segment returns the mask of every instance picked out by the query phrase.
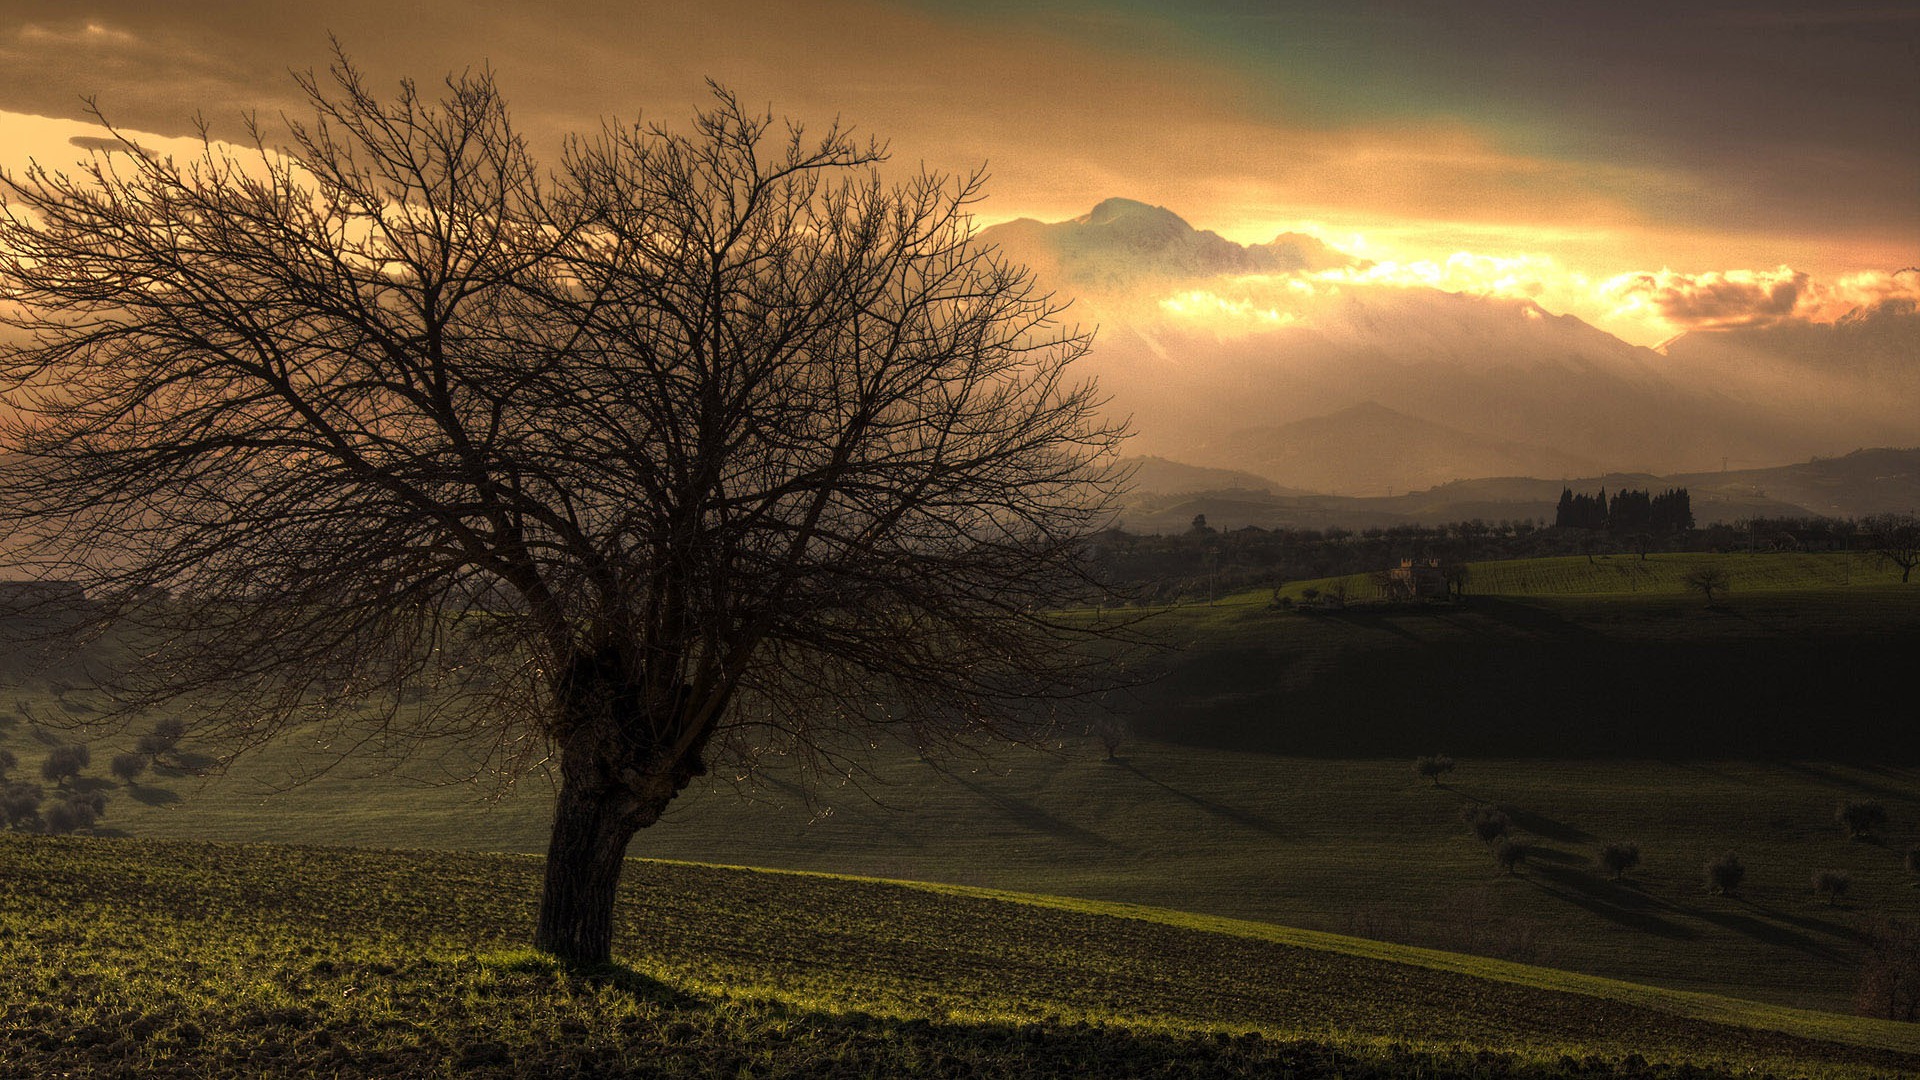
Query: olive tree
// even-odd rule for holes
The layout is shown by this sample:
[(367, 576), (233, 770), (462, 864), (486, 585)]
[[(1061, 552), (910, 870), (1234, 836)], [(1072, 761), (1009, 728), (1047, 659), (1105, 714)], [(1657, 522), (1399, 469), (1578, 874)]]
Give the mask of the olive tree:
[(145, 664), (115, 684), (128, 716), (164, 706), (236, 753), (303, 724), (361, 743), (445, 736), (472, 739), (492, 771), (548, 767), (558, 784), (535, 946), (583, 963), (610, 957), (614, 894), (628, 842), (700, 774), (771, 752), (826, 761), (880, 724), (922, 745), (969, 734), (1031, 737), (1098, 662), (1072, 642), (1110, 632), (1062, 609), (1087, 594), (1083, 538), (1108, 521), (1121, 428), (1099, 417), (1097, 392), (1068, 369), (1090, 344), (1026, 272), (973, 242), (970, 214), (982, 176), (883, 178), (884, 149), (835, 125), (817, 133), (746, 109), (721, 88), (687, 128), (608, 124), (541, 166), (515, 131), (490, 73), (449, 78), (437, 102), (410, 83), (382, 98), (345, 59), (300, 81), (313, 112), (271, 137), (249, 120), (246, 139), (175, 161), (126, 144), (64, 173), (37, 167), (6, 179), (0, 271), (17, 340), (0, 355), (6, 446), (0, 504), (18, 566), (87, 587), (95, 627), (138, 636)]

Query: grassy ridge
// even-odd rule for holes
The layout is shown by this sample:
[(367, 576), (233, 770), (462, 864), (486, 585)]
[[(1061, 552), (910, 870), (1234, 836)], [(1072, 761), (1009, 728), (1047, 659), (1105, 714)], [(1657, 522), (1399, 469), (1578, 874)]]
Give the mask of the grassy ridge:
[(139, 1071), (149, 1075), (426, 1074), (538, 1075), (576, 1069), (603, 1075), (1271, 1075), (1292, 1070), (1353, 1076), (1558, 1075), (1564, 1072), (1869, 1076), (1920, 1069), (1920, 1040), (1909, 1027), (1723, 1004), (1719, 1015), (1763, 1024), (1717, 1023), (1671, 1009), (1672, 997), (1533, 973), (1516, 983), (1474, 961), (1419, 956), (1180, 916), (863, 881), (653, 863), (632, 866), (621, 900), (617, 970), (571, 974), (513, 949), (529, 920), (538, 861), (516, 857), (0, 837), (0, 1075)]

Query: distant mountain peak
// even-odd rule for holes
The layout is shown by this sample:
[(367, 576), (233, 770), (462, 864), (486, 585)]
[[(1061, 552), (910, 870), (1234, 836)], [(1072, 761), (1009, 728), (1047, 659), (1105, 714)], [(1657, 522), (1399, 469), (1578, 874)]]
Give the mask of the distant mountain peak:
[(1113, 197), (1100, 202), (1090, 213), (1074, 220), (1080, 223), (1097, 226), (1108, 225), (1124, 221), (1136, 221), (1162, 225), (1173, 225), (1184, 231), (1193, 231), (1191, 225), (1168, 208), (1121, 197)]
[[(1370, 399), (1347, 407), (1319, 419), (1344, 421), (1363, 420), (1417, 420), (1406, 414), (1388, 407), (1375, 400)], [(1425, 423), (1430, 421), (1418, 420), (1417, 422)]]
[(979, 234), (982, 241), (1000, 246), (1013, 259), (1056, 276), (1059, 281), (1099, 288), (1128, 288), (1223, 275), (1290, 272), (1367, 264), (1308, 235), (1282, 232), (1267, 244), (1241, 245), (1209, 230), (1198, 229), (1169, 208), (1115, 196), (1099, 202), (1089, 213), (1064, 221), (1045, 223), (1026, 218), (988, 227)]

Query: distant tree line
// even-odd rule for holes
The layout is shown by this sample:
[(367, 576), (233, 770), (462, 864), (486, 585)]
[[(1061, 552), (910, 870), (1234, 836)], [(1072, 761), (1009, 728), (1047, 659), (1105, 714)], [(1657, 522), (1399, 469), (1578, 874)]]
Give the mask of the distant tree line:
[(1645, 490), (1622, 489), (1610, 497), (1603, 487), (1596, 495), (1576, 494), (1569, 488), (1564, 488), (1556, 509), (1555, 527), (1605, 531), (1616, 534), (1648, 534), (1660, 536), (1691, 530), (1695, 523), (1691, 509), (1690, 496), (1686, 488), (1670, 489), (1657, 495)]
[(1092, 536), (1088, 553), (1094, 573), (1141, 604), (1156, 604), (1200, 600), (1298, 580), (1368, 573), (1397, 565), (1401, 559), (1439, 559), (1443, 564), (1561, 556), (1599, 556), (1649, 552), (1851, 551), (1874, 555), (1906, 574), (1920, 564), (1920, 522), (1911, 515), (1881, 514), (1855, 519), (1816, 517), (1759, 517), (1695, 526), (1686, 489), (1674, 489), (1641, 501), (1618, 496), (1646, 494), (1624, 491), (1606, 499), (1609, 518), (1619, 506), (1633, 522), (1643, 506), (1646, 524), (1652, 527), (1657, 508), (1663, 522), (1687, 522), (1665, 528), (1598, 529), (1549, 525), (1544, 519), (1468, 520), (1442, 526), (1408, 525), (1364, 528), (1214, 528), (1198, 517), (1187, 531), (1173, 534), (1138, 534), (1115, 528)]
[(1253, 526), (1232, 529), (1194, 528), (1178, 534), (1138, 534), (1114, 528), (1094, 536), (1089, 553), (1095, 571), (1101, 578), (1146, 605), (1199, 599), (1296, 580), (1366, 573), (1397, 565), (1401, 559), (1437, 559), (1447, 566), (1464, 562), (1585, 554), (1597, 541), (1584, 530), (1551, 529), (1542, 521), (1526, 519), (1493, 521), (1474, 519), (1441, 526), (1403, 525), (1352, 530), (1340, 527), (1267, 529)]

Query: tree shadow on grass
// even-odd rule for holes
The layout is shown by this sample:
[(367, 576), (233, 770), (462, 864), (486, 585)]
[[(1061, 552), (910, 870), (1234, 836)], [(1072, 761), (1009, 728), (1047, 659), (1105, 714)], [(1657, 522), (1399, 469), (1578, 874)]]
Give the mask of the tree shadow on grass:
[(172, 805), (181, 802), (181, 796), (173, 790), (157, 785), (142, 785), (130, 782), (127, 789), (128, 796), (135, 801), (148, 806)]
[(1528, 851), (1527, 858), (1529, 862), (1552, 864), (1574, 868), (1583, 868), (1590, 865), (1590, 860), (1584, 855), (1538, 845), (1530, 845)]
[[(1748, 915), (1699, 907), (1688, 907), (1681, 909), (1696, 918), (1769, 945), (1792, 949), (1811, 957), (1830, 962), (1843, 963), (1848, 961), (1848, 956), (1838, 948), (1821, 942), (1794, 928), (1779, 925)], [(1765, 911), (1748, 903), (1749, 908), (1757, 912)]]
[(1506, 812), (1513, 823), (1528, 832), (1546, 839), (1564, 843), (1589, 843), (1596, 839), (1593, 835), (1572, 825), (1552, 819), (1533, 811), (1505, 806)]
[(942, 770), (943, 774), (982, 799), (1021, 827), (1030, 831), (1047, 834), (1085, 846), (1117, 850), (1121, 845), (1097, 833), (1067, 821), (1026, 800), (992, 788), (950, 771)]
[[(1859, 928), (1821, 918), (1796, 914), (1755, 904), (1754, 908), (1770, 918), (1787, 923), (1799, 929), (1822, 934), (1856, 945), (1867, 945), (1871, 940), (1871, 935)], [(1836, 911), (1849, 909), (1836, 905)]]
[(1823, 783), (1888, 799), (1903, 800), (1912, 798), (1914, 794), (1913, 787), (1866, 780), (1856, 776), (1842, 775), (1828, 766), (1804, 762), (1783, 762), (1780, 767)]
[(1317, 617), (1330, 621), (1377, 629), (1415, 643), (1420, 643), (1422, 639), (1403, 626), (1387, 618), (1388, 611), (1349, 607), (1330, 611), (1316, 613)]
[(1277, 822), (1258, 814), (1237, 808), (1182, 790), (1146, 773), (1128, 759), (1117, 763), (1141, 779), (1153, 784), (1205, 811), (1225, 821), (1274, 836), (1282, 836), (1286, 833)]
[(1659, 901), (1623, 884), (1600, 878), (1566, 865), (1547, 864), (1534, 866), (1529, 876), (1535, 887), (1555, 898), (1574, 905), (1626, 928), (1672, 940), (1689, 940), (1699, 937), (1698, 931), (1656, 913), (1665, 906)]
[(596, 987), (614, 989), (635, 999), (659, 1004), (678, 1010), (708, 1009), (711, 1004), (708, 1000), (685, 991), (674, 985), (617, 962), (598, 964), (576, 964), (529, 949), (521, 949), (480, 958), (482, 963), (501, 971), (519, 974), (549, 975), (563, 972), (569, 977)]
[(614, 962), (600, 965), (568, 966), (569, 974), (595, 986), (617, 990), (637, 1000), (652, 1002), (678, 1009), (706, 1007), (708, 1003), (704, 999), (688, 993), (673, 985), (619, 963)]
[(206, 770), (217, 764), (218, 759), (210, 755), (175, 750), (169, 753), (165, 762), (155, 761), (152, 766), (153, 774), (173, 778), (179, 778), (204, 775)]
[(1602, 636), (1590, 627), (1571, 620), (1549, 609), (1512, 600), (1487, 596), (1473, 598), (1473, 607), (1475, 612), (1511, 630), (1544, 640), (1563, 641), (1596, 641)]

